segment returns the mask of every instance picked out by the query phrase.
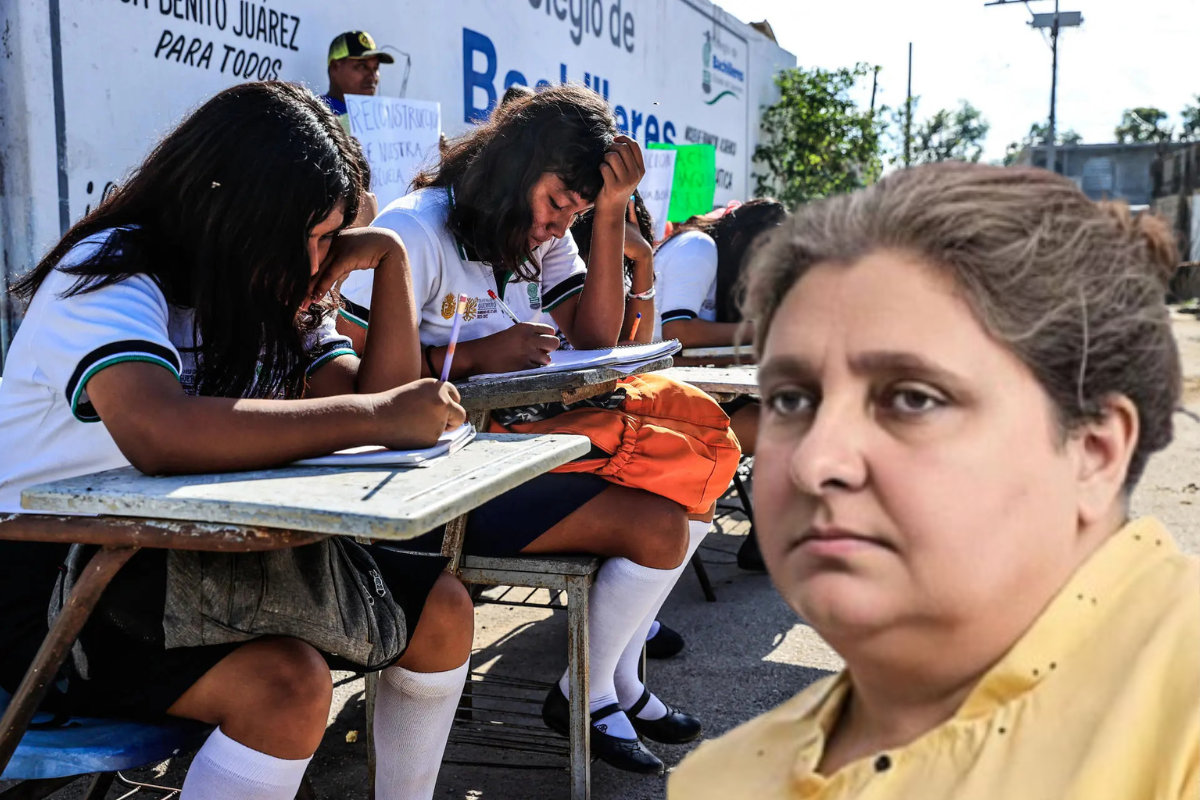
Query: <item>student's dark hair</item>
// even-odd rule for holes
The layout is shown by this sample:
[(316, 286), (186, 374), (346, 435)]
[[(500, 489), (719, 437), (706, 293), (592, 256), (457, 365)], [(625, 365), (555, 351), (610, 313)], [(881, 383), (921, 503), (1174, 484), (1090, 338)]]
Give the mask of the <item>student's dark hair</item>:
[(777, 200), (769, 198), (750, 200), (715, 219), (694, 216), (679, 225), (671, 236), (676, 236), (687, 231), (700, 231), (712, 237), (717, 247), (718, 256), (716, 297), (718, 322), (738, 322), (742, 321), (741, 302), (742, 293), (741, 276), (752, 246), (763, 232), (781, 224), (788, 216), (786, 208)]
[(545, 172), (557, 175), (568, 189), (593, 202), (604, 182), (599, 168), (618, 131), (610, 107), (600, 95), (582, 86), (569, 84), (544, 89), (525, 100), (497, 108), (489, 118), (467, 134), (449, 142), (438, 165), (417, 175), (412, 188), (452, 187), (455, 203), (448, 220), (449, 231), (476, 253), (479, 260), (532, 281), (538, 279), (540, 268), (534, 261), (527, 239), (533, 219), (528, 197), (532, 187)]
[(757, 252), (747, 270), (746, 314), (755, 324), (756, 348), (760, 355), (784, 296), (817, 264), (852, 265), (873, 252), (892, 251), (918, 257), (950, 276), (986, 331), (1024, 363), (1038, 381), (1055, 409), (1061, 437), (1105, 416), (1109, 397), (1123, 394), (1138, 408), (1139, 436), (1128, 467), (1125, 489), (1132, 491), (1152, 454), (1170, 444), (1173, 433), (1172, 415), (1180, 402), (1182, 380), (1180, 359), (1163, 296), (1179, 261), (1172, 231), (1161, 219), (1145, 213), (1133, 217), (1125, 204), (1091, 202), (1071, 180), (1045, 170), (944, 162), (895, 172), (869, 188), (806, 205)]
[(67, 232), (38, 265), (15, 284), (13, 292), (29, 300), (72, 247), (94, 233), (118, 228), (96, 255), (63, 271), (78, 278), (64, 296), (93, 291), (141, 273), (153, 278), (170, 304), (194, 310), (199, 390), (209, 396), (246, 396), (299, 396), (303, 392), (306, 366), (302, 341), (330, 309), (318, 305), (297, 314), (308, 292), (310, 264), (307, 246), (311, 230), (342, 203), (345, 226), (354, 219), (369, 176), (363, 153), (322, 100), (303, 87), (281, 82), (257, 82), (234, 86), (217, 94), (170, 132), (117, 190)]
[[(571, 227), (571, 233), (579, 249), (580, 256), (585, 263), (590, 262), (590, 254), (594, 220), (594, 211), (590, 209), (578, 215)], [(633, 196), (635, 216), (640, 233), (647, 242), (653, 244), (654, 240), (653, 220), (639, 192), (635, 192)], [(633, 269), (633, 260), (624, 257), (624, 266), (627, 273)]]
[(534, 90), (526, 86), (519, 84), (512, 84), (507, 88), (497, 106), (497, 108), (503, 108), (509, 106), (515, 102), (532, 97), (537, 93)]

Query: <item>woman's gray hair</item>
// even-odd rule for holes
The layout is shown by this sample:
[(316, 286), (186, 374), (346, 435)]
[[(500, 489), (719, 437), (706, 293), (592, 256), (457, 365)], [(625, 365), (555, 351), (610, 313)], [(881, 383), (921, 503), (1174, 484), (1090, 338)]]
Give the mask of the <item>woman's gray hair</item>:
[(869, 188), (802, 207), (759, 251), (748, 269), (744, 316), (755, 323), (756, 349), (760, 355), (775, 315), (786, 293), (817, 263), (852, 264), (874, 251), (890, 250), (911, 254), (947, 270), (985, 329), (1029, 367), (1049, 397), (1064, 434), (1104, 415), (1107, 400), (1116, 394), (1128, 397), (1138, 409), (1141, 433), (1129, 466), (1126, 489), (1134, 487), (1152, 454), (1168, 445), (1173, 435), (1172, 417), (1181, 397), (1181, 365), (1163, 297), (1179, 259), (1171, 231), (1162, 221), (1146, 213), (1133, 217), (1125, 204), (1091, 202), (1070, 180), (1043, 170), (943, 162), (894, 173)]

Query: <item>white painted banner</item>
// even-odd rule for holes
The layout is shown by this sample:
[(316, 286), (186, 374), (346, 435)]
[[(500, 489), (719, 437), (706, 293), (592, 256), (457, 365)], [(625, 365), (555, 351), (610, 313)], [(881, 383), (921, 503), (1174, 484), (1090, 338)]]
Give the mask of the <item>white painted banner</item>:
[(347, 94), (345, 98), (351, 130), (362, 146), (372, 171), (371, 189), (376, 196), (380, 211), (393, 201), (407, 194), (409, 185), (420, 168), (432, 165), (437, 159), (441, 125), (440, 104), (436, 102)]
[(673, 150), (646, 149), (644, 153), (646, 172), (638, 187), (643, 200), (653, 220), (655, 241), (661, 240), (664, 236), (671, 196), (677, 152)]

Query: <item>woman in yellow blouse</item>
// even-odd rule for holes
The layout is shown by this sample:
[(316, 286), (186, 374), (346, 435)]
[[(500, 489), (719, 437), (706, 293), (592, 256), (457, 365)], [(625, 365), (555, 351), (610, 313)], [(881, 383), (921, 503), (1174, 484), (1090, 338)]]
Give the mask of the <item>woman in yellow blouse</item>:
[(1156, 219), (1088, 200), (1070, 181), (1043, 171), (942, 163), (898, 173), (865, 190), (802, 208), (753, 264), (746, 304), (756, 328), (763, 405), (755, 484), (761, 546), (772, 578), (786, 601), (845, 659), (846, 671), (810, 686), (794, 699), (697, 750), (674, 772), (668, 792), (672, 800), (812, 798), (1139, 800), (1200, 797), (1200, 562), (1182, 553), (1155, 519), (1129, 520), (1129, 497), (1150, 456), (1170, 443), (1181, 383), (1179, 359), (1162, 298), (1177, 259), (1170, 232)]

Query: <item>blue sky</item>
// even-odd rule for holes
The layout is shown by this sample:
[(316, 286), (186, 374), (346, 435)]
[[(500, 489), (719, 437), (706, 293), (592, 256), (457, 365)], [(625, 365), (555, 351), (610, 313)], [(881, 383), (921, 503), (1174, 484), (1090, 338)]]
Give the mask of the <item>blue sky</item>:
[[(913, 93), (922, 97), (917, 116), (967, 100), (980, 109), (991, 124), (984, 159), (1001, 159), (1007, 144), (1024, 136), (1032, 122), (1045, 122), (1049, 112), (1051, 52), (1046, 39), (1027, 25), (1031, 15), (1022, 4), (985, 8), (982, 0), (720, 0), (720, 5), (743, 21), (770, 20), (781, 45), (796, 55), (801, 66), (839, 67), (863, 61), (882, 66), (879, 101), (893, 107), (903, 105), (906, 87), (908, 42), (914, 45)], [(1152, 105), (1169, 112), (1178, 126), (1178, 112), (1200, 92), (1200, 0), (1061, 0), (1060, 10), (1083, 12), (1083, 26), (1065, 30), (1059, 40), (1058, 122), (1060, 130), (1074, 129), (1088, 142), (1111, 141), (1124, 108)], [(1032, 11), (1053, 12), (1053, 0), (1029, 2)], [(861, 102), (869, 102), (869, 85)]]

